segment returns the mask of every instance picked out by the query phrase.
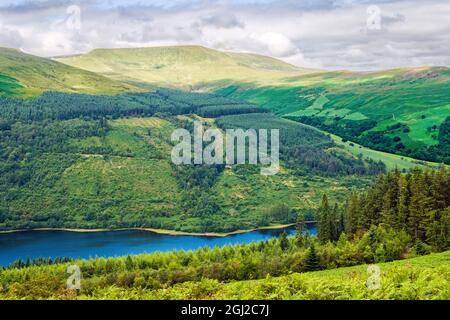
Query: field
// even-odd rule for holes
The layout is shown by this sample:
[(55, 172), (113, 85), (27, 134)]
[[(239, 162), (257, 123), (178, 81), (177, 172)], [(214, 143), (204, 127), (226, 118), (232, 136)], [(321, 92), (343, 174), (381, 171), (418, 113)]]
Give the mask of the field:
[(20, 94), (20, 89), (24, 87), (18, 83), (18, 80), (8, 76), (0, 74), (0, 94), (6, 95), (9, 96), (13, 96), (19, 94)]
[(381, 161), (385, 164), (388, 169), (392, 169), (397, 168), (403, 170), (408, 170), (417, 167), (421, 167), (425, 166), (430, 167), (436, 167), (439, 165), (432, 162), (422, 161), (407, 157), (370, 149), (353, 142), (348, 141), (344, 142), (342, 138), (332, 134), (327, 133), (339, 147), (341, 147), (348, 151), (355, 156), (362, 155), (363, 158), (369, 158), (375, 161)]
[[(259, 105), (283, 117), (309, 124), (359, 143), (370, 148), (420, 159), (441, 162), (445, 159), (445, 147), (438, 143), (439, 128), (450, 114), (448, 91), (450, 87), (448, 68), (431, 68), (403, 69), (372, 73), (352, 73), (348, 72), (328, 73), (315, 73), (287, 79), (285, 83), (277, 86), (252, 86), (235, 84), (214, 90), (219, 95), (241, 98)], [(401, 126), (397, 131), (389, 130), (392, 125)], [(380, 139), (372, 139), (371, 132), (377, 133)], [(434, 149), (427, 148), (434, 145), (440, 150), (440, 154)]]

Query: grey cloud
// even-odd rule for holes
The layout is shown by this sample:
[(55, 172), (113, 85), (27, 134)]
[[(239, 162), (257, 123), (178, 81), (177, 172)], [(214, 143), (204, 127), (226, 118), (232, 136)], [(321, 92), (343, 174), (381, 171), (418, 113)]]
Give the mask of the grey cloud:
[(216, 14), (201, 18), (200, 21), (199, 25), (202, 26), (211, 26), (219, 28), (244, 28), (245, 24), (237, 18), (234, 14), (228, 13), (224, 12), (226, 13), (222, 13)]
[(405, 20), (405, 16), (401, 14), (395, 14), (389, 15), (381, 14), (381, 22), (384, 24), (389, 25), (400, 22), (404, 22)]
[(5, 28), (0, 27), (0, 47), (5, 47), (20, 48), (22, 47), (24, 43), (24, 39), (22, 37), (19, 32)]
[[(173, 44), (197, 44), (225, 50), (244, 51), (270, 55), (307, 66), (320, 66), (333, 69), (373, 69), (408, 66), (423, 64), (450, 65), (450, 54), (447, 47), (450, 42), (450, 4), (444, 0), (400, 0), (396, 1), (378, 0), (363, 1), (343, 0), (274, 1), (256, 5), (254, 3), (215, 1), (184, 2), (168, 7), (145, 4), (120, 5), (118, 1), (115, 7), (99, 6), (99, 1), (81, 0), (76, 1), (50, 0), (39, 3), (33, 1), (25, 5), (0, 7), (0, 45), (23, 48), (30, 53), (50, 56), (84, 52), (97, 47), (125, 47)], [(81, 30), (69, 30), (65, 23), (67, 6), (77, 2), (82, 8)], [(381, 30), (367, 30), (367, 6), (374, 4), (381, 8)]]

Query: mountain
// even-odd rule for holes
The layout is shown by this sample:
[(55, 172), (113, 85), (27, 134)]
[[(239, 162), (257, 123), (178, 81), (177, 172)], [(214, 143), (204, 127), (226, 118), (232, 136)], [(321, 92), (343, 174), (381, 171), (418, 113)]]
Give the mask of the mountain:
[(440, 142), (441, 127), (445, 127), (444, 122), (450, 114), (450, 69), (446, 67), (421, 67), (365, 72), (310, 70), (294, 66), (273, 58), (250, 54), (222, 52), (198, 46), (182, 46), (132, 49), (98, 49), (84, 55), (60, 58), (59, 62), (98, 73), (113, 79), (146, 86), (167, 86), (193, 90), (209, 91), (221, 95), (247, 100), (273, 112), (277, 115), (314, 126), (370, 148), (429, 161), (450, 162), (446, 153), (447, 147)]
[(129, 49), (96, 49), (87, 54), (68, 57), (55, 58), (58, 61), (79, 68), (95, 72), (114, 79), (134, 83), (145, 83), (154, 85), (187, 88), (195, 88), (206, 82), (210, 83), (219, 81), (234, 82), (274, 83), (283, 78), (308, 73), (312, 70), (297, 67), (273, 58), (254, 54), (242, 53), (223, 52), (199, 46), (176, 46), (170, 47), (133, 48)]
[(241, 98), (266, 108), (280, 116), (312, 125), (352, 141), (374, 149), (430, 161), (449, 162), (446, 141), (446, 120), (450, 115), (450, 69), (446, 67), (422, 67), (370, 72), (354, 72), (344, 71), (312, 73), (288, 78), (280, 85), (249, 86), (245, 84), (233, 84), (214, 90), (217, 94)]
[(21, 95), (34, 96), (46, 91), (59, 91), (77, 93), (102, 94), (114, 94), (135, 89), (130, 86), (94, 73), (88, 71), (75, 68), (58, 62), (24, 53), (18, 50), (6, 48), (0, 48), (0, 93), (8, 96)]

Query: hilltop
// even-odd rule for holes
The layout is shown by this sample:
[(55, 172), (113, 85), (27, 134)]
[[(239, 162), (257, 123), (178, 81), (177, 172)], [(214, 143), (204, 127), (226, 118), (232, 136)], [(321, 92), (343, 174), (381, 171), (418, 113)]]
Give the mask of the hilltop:
[(312, 70), (295, 66), (274, 58), (248, 53), (223, 52), (199, 46), (160, 47), (116, 49), (95, 49), (89, 53), (55, 58), (51, 60), (28, 55), (12, 49), (0, 49), (0, 86), (7, 95), (16, 95), (20, 93), (38, 94), (44, 91), (57, 91), (99, 94), (112, 94), (129, 90), (152, 90), (159, 87), (179, 88), (189, 91), (207, 91), (223, 96), (242, 99), (257, 105), (279, 116), (307, 124), (334, 134), (346, 140), (372, 149), (428, 161), (449, 163), (447, 131), (450, 121), (444, 122), (450, 115), (450, 69), (446, 67), (422, 67), (364, 72)]
[(135, 83), (145, 83), (157, 86), (164, 86), (186, 88), (190, 89), (199, 87), (203, 82), (227, 81), (227, 83), (238, 81), (255, 81), (263, 83), (274, 82), (287, 76), (294, 76), (310, 72), (311, 70), (300, 68), (273, 58), (255, 54), (226, 52), (219, 51), (199, 46), (175, 46), (171, 47), (160, 47), (117, 49), (96, 49), (84, 55), (56, 58), (60, 62), (79, 68), (95, 72), (113, 79)]
[(79, 69), (48, 59), (30, 55), (15, 49), (4, 48), (0, 48), (0, 94), (4, 94), (8, 96), (35, 96), (40, 94), (45, 91), (59, 91), (73, 93), (106, 94), (113, 94), (136, 89), (131, 86), (107, 78), (89, 71)]

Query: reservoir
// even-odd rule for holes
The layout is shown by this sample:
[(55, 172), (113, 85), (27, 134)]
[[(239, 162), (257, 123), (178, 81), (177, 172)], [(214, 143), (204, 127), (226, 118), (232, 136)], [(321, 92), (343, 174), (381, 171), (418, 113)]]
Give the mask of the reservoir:
[[(218, 247), (227, 245), (242, 244), (266, 240), (277, 237), (285, 230), (292, 237), (296, 231), (294, 227), (283, 229), (259, 230), (222, 237), (173, 235), (159, 234), (151, 232), (131, 230), (121, 231), (89, 232), (45, 231), (29, 231), (0, 234), (0, 266), (6, 266), (19, 259), (53, 258), (62, 257), (84, 259), (98, 257), (113, 257), (155, 252), (160, 252), (180, 250), (193, 250), (205, 247)], [(309, 235), (316, 235), (315, 225), (308, 225)]]

